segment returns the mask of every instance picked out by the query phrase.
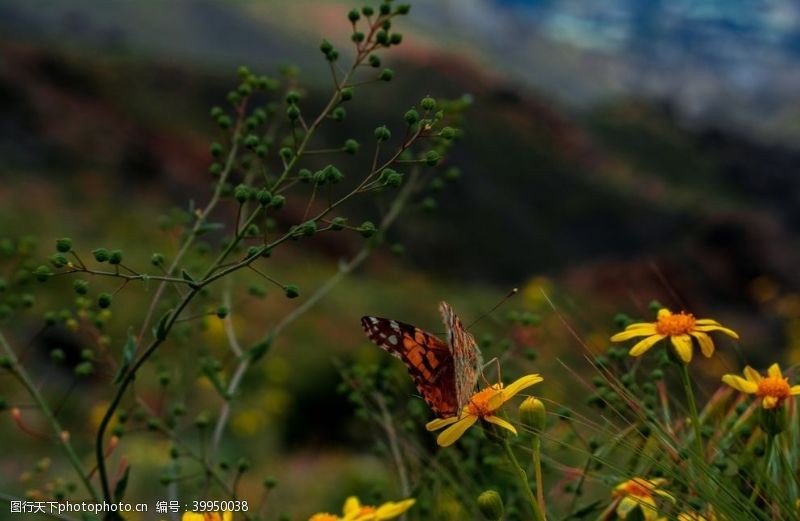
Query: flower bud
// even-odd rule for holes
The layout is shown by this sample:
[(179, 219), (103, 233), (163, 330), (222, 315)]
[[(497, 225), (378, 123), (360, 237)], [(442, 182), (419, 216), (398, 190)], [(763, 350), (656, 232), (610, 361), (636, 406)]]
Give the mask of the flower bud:
[(292, 90), (287, 93), (285, 99), (286, 103), (290, 105), (298, 103), (300, 99), (300, 95), (299, 92)]
[(42, 282), (46, 281), (53, 274), (51, 270), (48, 266), (44, 265), (39, 265), (34, 272), (37, 281)]
[(287, 147), (284, 147), (280, 149), (279, 153), (282, 158), (286, 161), (287, 161), (291, 160), (294, 155), (294, 153), (291, 148)]
[(48, 258), (53, 267), (57, 268), (61, 268), (67, 265), (69, 261), (63, 253), (58, 252), (53, 254)]
[(285, 197), (281, 195), (274, 195), (271, 202), (270, 206), (275, 208), (278, 209), (282, 208), (285, 204)]
[(340, 96), (342, 101), (348, 101), (352, 99), (353, 95), (353, 88), (349, 87), (345, 87), (340, 90)]
[(360, 18), (360, 14), (358, 10), (357, 9), (353, 9), (348, 13), (348, 17), (349, 21), (353, 23), (357, 22)]
[(369, 221), (365, 221), (358, 227), (358, 231), (360, 232), (363, 237), (368, 238), (372, 236), (377, 230), (374, 224)]
[(223, 153), (224, 150), (222, 145), (220, 143), (214, 142), (209, 147), (209, 151), (212, 156), (212, 157), (216, 158), (220, 157)]
[(787, 421), (786, 408), (782, 406), (778, 406), (770, 409), (762, 408), (760, 409), (759, 424), (766, 434), (770, 436), (774, 436), (781, 433), (786, 429)]
[(486, 490), (479, 495), (477, 499), (478, 506), (485, 519), (489, 521), (497, 521), (501, 520), (504, 514), (504, 507), (502, 499), (498, 492), (491, 490)]
[(431, 97), (426, 97), (421, 100), (420, 105), (423, 109), (427, 111), (431, 111), (435, 109), (437, 104), (435, 99)]
[(106, 292), (99, 294), (97, 301), (98, 305), (101, 309), (105, 309), (111, 306), (112, 300), (112, 295)]
[(228, 307), (223, 305), (220, 305), (216, 308), (215, 313), (218, 318), (223, 319), (227, 317), (229, 313), (229, 309)]
[(244, 138), (243, 143), (246, 148), (253, 150), (260, 142), (259, 137), (253, 134), (249, 134)]
[(81, 295), (85, 295), (88, 291), (88, 281), (81, 279), (77, 279), (73, 281), (73, 288), (77, 294)]
[(110, 252), (110, 255), (108, 260), (110, 264), (114, 265), (118, 265), (121, 263), (123, 256), (123, 252), (120, 250), (114, 250)]
[(372, 16), (374, 13), (374, 9), (370, 6), (364, 6), (361, 12), (366, 16)]
[(360, 145), (355, 139), (347, 139), (344, 144), (344, 151), (349, 154), (353, 155), (357, 153)]
[(381, 61), (379, 57), (373, 54), (374, 55), (370, 55), (368, 59), (369, 65), (375, 68), (380, 67), (381, 63)]
[(392, 80), (394, 75), (393, 71), (390, 69), (386, 68), (381, 71), (381, 72), (379, 76), (379, 79), (383, 81), (387, 81), (387, 82)]
[(300, 116), (300, 109), (296, 106), (298, 105), (290, 105), (287, 109), (287, 117), (292, 121), (297, 120)]
[(72, 248), (72, 240), (69, 238), (61, 238), (56, 241), (56, 248), (58, 252), (65, 253), (69, 252)]
[(292, 299), (298, 297), (300, 293), (299, 292), (299, 288), (295, 285), (288, 285), (284, 287), (284, 290), (286, 297)]
[(391, 138), (391, 133), (386, 126), (380, 126), (375, 129), (374, 134), (377, 141), (380, 142), (386, 141)]
[(332, 230), (337, 231), (339, 231), (343, 229), (346, 223), (347, 219), (343, 217), (336, 217), (331, 220), (331, 221), (330, 225)]
[(519, 419), (521, 424), (535, 433), (540, 433), (545, 429), (546, 423), (546, 409), (542, 401), (533, 397), (527, 397), (521, 404), (519, 408)]
[(272, 199), (272, 195), (267, 189), (262, 189), (257, 192), (256, 197), (257, 200), (262, 207), (266, 207), (271, 203)]
[(424, 157), (426, 164), (430, 166), (434, 166), (438, 163), (441, 158), (440, 154), (435, 150), (431, 150), (426, 153)]
[(110, 257), (110, 251), (105, 248), (97, 248), (91, 252), (97, 262), (103, 263), (108, 261)]
[(235, 188), (234, 193), (234, 197), (241, 205), (248, 200), (250, 194), (250, 190), (248, 186), (241, 184)]
[(331, 113), (331, 118), (335, 121), (342, 121), (345, 119), (346, 115), (346, 111), (343, 107), (339, 106), (335, 108), (334, 108), (332, 112)]
[(404, 118), (406, 122), (410, 125), (412, 125), (418, 122), (419, 120), (419, 114), (416, 110), (412, 109), (410, 109), (405, 113)]
[(321, 52), (326, 55), (332, 51), (333, 50), (333, 46), (330, 42), (325, 39), (323, 39), (319, 47)]
[(397, 6), (396, 10), (397, 14), (402, 15), (407, 15), (411, 9), (411, 5), (409, 4), (401, 4)]
[(385, 30), (381, 29), (376, 33), (375, 38), (375, 39), (378, 44), (384, 45), (388, 45), (389, 41), (389, 36), (387, 32)]
[(391, 45), (397, 45), (401, 43), (402, 39), (402, 34), (398, 33), (391, 33), (389, 41)]
[(151, 264), (154, 266), (160, 266), (164, 264), (165, 260), (165, 258), (163, 254), (159, 253), (153, 253), (151, 257)]
[(263, 486), (268, 489), (272, 489), (276, 487), (277, 485), (277, 478), (271, 476), (266, 478), (263, 481)]

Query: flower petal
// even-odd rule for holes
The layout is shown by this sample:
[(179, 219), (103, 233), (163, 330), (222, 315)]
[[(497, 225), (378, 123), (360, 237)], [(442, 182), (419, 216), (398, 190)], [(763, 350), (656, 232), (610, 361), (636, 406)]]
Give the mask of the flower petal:
[(374, 518), (379, 521), (385, 520), (400, 516), (402, 514), (414, 505), (416, 499), (407, 499), (399, 502), (387, 502), (377, 508), (374, 514)]
[(722, 376), (722, 381), (731, 387), (739, 391), (750, 394), (753, 394), (757, 391), (758, 387), (757, 383), (751, 381), (732, 374)]
[(779, 400), (777, 397), (771, 396), (765, 396), (763, 399), (762, 404), (763, 408), (767, 409), (771, 409), (776, 407), (778, 404)]
[(671, 342), (681, 360), (687, 364), (692, 360), (693, 351), (691, 337), (683, 333), (682, 335), (670, 336)]
[(513, 425), (505, 420), (501, 418), (496, 416), (491, 415), (483, 418), (488, 422), (497, 425), (508, 430), (512, 432), (516, 435), (517, 431)]
[(705, 318), (703, 319), (697, 319), (695, 322), (696, 325), (704, 326), (707, 325), (713, 325), (720, 326), (720, 324), (718, 321), (711, 319)]
[(701, 332), (692, 332), (690, 335), (697, 339), (699, 345), (702, 353), (705, 357), (709, 358), (713, 355), (714, 351), (714, 344), (710, 336), (705, 333)]
[(640, 341), (631, 348), (628, 355), (636, 357), (641, 355), (652, 347), (656, 343), (666, 337), (663, 335), (653, 335)]
[(433, 431), (438, 430), (444, 427), (452, 424), (458, 421), (460, 419), (456, 416), (445, 418), (437, 418), (431, 421), (426, 424), (426, 429), (429, 431)]
[(718, 331), (731, 337), (738, 340), (740, 336), (736, 332), (728, 328), (716, 325), (697, 325), (695, 328), (696, 331), (710, 332), (711, 331)]
[(770, 377), (774, 378), (778, 378), (782, 379), (783, 377), (780, 367), (778, 363), (774, 363), (769, 367), (767, 372)]
[(446, 447), (452, 444), (460, 438), (468, 428), (472, 426), (477, 421), (477, 417), (471, 415), (459, 420), (444, 431), (437, 437), (437, 444), (443, 447)]
[(800, 385), (795, 385), (790, 388), (790, 395), (796, 395), (800, 394)]
[(747, 379), (752, 382), (757, 383), (763, 379), (760, 373), (759, 373), (754, 369), (748, 365), (744, 368), (743, 373)]
[(522, 390), (543, 381), (543, 378), (537, 374), (531, 374), (522, 377), (513, 382), (503, 389), (502, 390), (503, 402), (507, 401), (513, 397)]
[(656, 334), (655, 326), (652, 324), (643, 324), (644, 327), (631, 328), (630, 326), (624, 331), (614, 335), (609, 339), (613, 342), (619, 342), (631, 339), (631, 338)]
[(355, 512), (356, 513), (361, 510), (361, 505), (359, 499), (355, 496), (351, 496), (346, 499), (344, 504), (343, 511), (344, 515), (349, 515)]

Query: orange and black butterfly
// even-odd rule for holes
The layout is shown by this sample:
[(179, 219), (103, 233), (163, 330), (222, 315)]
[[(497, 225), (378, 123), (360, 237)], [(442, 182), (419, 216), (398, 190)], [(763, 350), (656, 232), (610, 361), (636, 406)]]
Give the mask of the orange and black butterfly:
[(461, 321), (448, 303), (442, 301), (438, 306), (447, 331), (447, 342), (443, 341), (434, 335), (412, 325), (394, 320), (370, 316), (362, 317), (361, 322), (366, 333), (372, 342), (404, 362), (419, 391), (423, 398), (437, 416), (444, 418), (457, 415), (468, 402), (474, 390), (482, 368), (482, 359), (480, 351), (472, 335), (466, 331)]

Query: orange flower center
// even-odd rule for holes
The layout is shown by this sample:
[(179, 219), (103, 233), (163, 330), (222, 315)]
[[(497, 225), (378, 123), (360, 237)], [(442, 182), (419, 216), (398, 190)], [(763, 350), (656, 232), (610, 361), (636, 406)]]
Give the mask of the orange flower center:
[(690, 313), (681, 312), (676, 314), (668, 313), (659, 313), (655, 327), (658, 334), (670, 336), (676, 336), (686, 334), (694, 331), (696, 323), (695, 317)]
[(633, 496), (641, 498), (647, 498), (652, 496), (652, 492), (650, 488), (643, 483), (636, 480), (630, 480), (624, 484), (624, 486), (615, 492), (618, 496), (622, 495)]
[(476, 417), (483, 418), (491, 415), (497, 410), (489, 407), (489, 399), (494, 396), (497, 391), (498, 387), (490, 387), (485, 389), (484, 389), (473, 395), (467, 407), (468, 414)]
[(790, 386), (787, 378), (771, 377), (767, 377), (758, 382), (758, 388), (755, 394), (759, 397), (773, 397), (782, 400), (788, 398), (790, 395)]

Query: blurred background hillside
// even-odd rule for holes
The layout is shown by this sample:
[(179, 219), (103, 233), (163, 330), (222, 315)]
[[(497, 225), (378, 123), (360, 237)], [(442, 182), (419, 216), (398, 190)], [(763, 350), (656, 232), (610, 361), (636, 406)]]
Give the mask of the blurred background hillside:
[[(399, 124), (402, 113), (423, 95), (473, 98), (464, 133), (448, 161), (464, 172), (457, 187), (438, 195), (434, 214), (413, 213), (398, 224), (390, 239), (405, 246), (402, 258), (381, 251), (282, 339), (265, 362), (264, 381), (249, 382), (251, 390), (270, 391), (247, 397), (232, 424), (233, 444), (246, 439), (259, 465), (295, 485), (287, 497), (300, 498), (303, 479), (319, 469), (352, 477), (355, 489), (370, 481), (358, 475), (391, 477), (378, 460), (358, 449), (362, 438), (348, 403), (332, 391), (339, 379), (331, 358), (382, 361), (383, 354), (364, 339), (357, 320), (363, 314), (389, 315), (439, 332), (435, 302), (447, 298), (470, 322), (515, 285), (524, 290), (508, 307), (530, 310), (543, 318), (521, 341), (539, 353), (534, 370), (554, 375), (549, 397), (559, 400), (569, 384), (558, 384), (558, 357), (580, 359), (585, 352), (541, 296), (542, 288), (591, 348), (604, 349), (617, 311), (648, 318), (647, 303), (652, 299), (730, 324), (743, 335), (742, 352), (720, 349), (759, 366), (776, 357), (795, 364), (800, 356), (800, 7), (790, 2), (507, 0), (417, 0), (401, 28), (404, 44), (386, 56), (397, 77), (372, 98), (366, 88), (345, 127), (348, 133), (363, 135), (382, 122)], [(334, 1), (182, 0), (173, 2), (0, 0), (0, 230), (4, 236), (72, 237), (87, 249), (114, 242), (145, 266), (152, 251), (170, 247), (154, 230), (159, 216), (191, 199), (202, 203), (209, 196), (208, 143), (217, 136), (208, 109), (223, 102), (239, 63), (267, 73), (288, 62), (300, 66), (312, 106), (321, 105), (330, 80), (317, 46), (323, 36), (347, 50), (349, 3)], [(323, 281), (333, 261), (357, 250), (359, 241), (330, 243), (323, 238), (310, 243), (315, 253), (282, 257), (278, 268), (293, 276)], [(290, 309), (295, 302), (266, 300), (245, 308), (239, 329)], [(23, 338), (37, 327), (32, 319), (4, 326)], [(7, 476), (18, 474), (31, 462), (1, 459)], [(339, 147), (342, 132), (322, 127), (320, 140)], [(141, 320), (120, 310), (119, 332)], [(320, 504), (336, 506), (343, 492), (324, 497)], [(366, 202), (355, 210), (366, 218), (376, 212)], [(65, 337), (48, 337), (42, 342), (69, 342)]]

